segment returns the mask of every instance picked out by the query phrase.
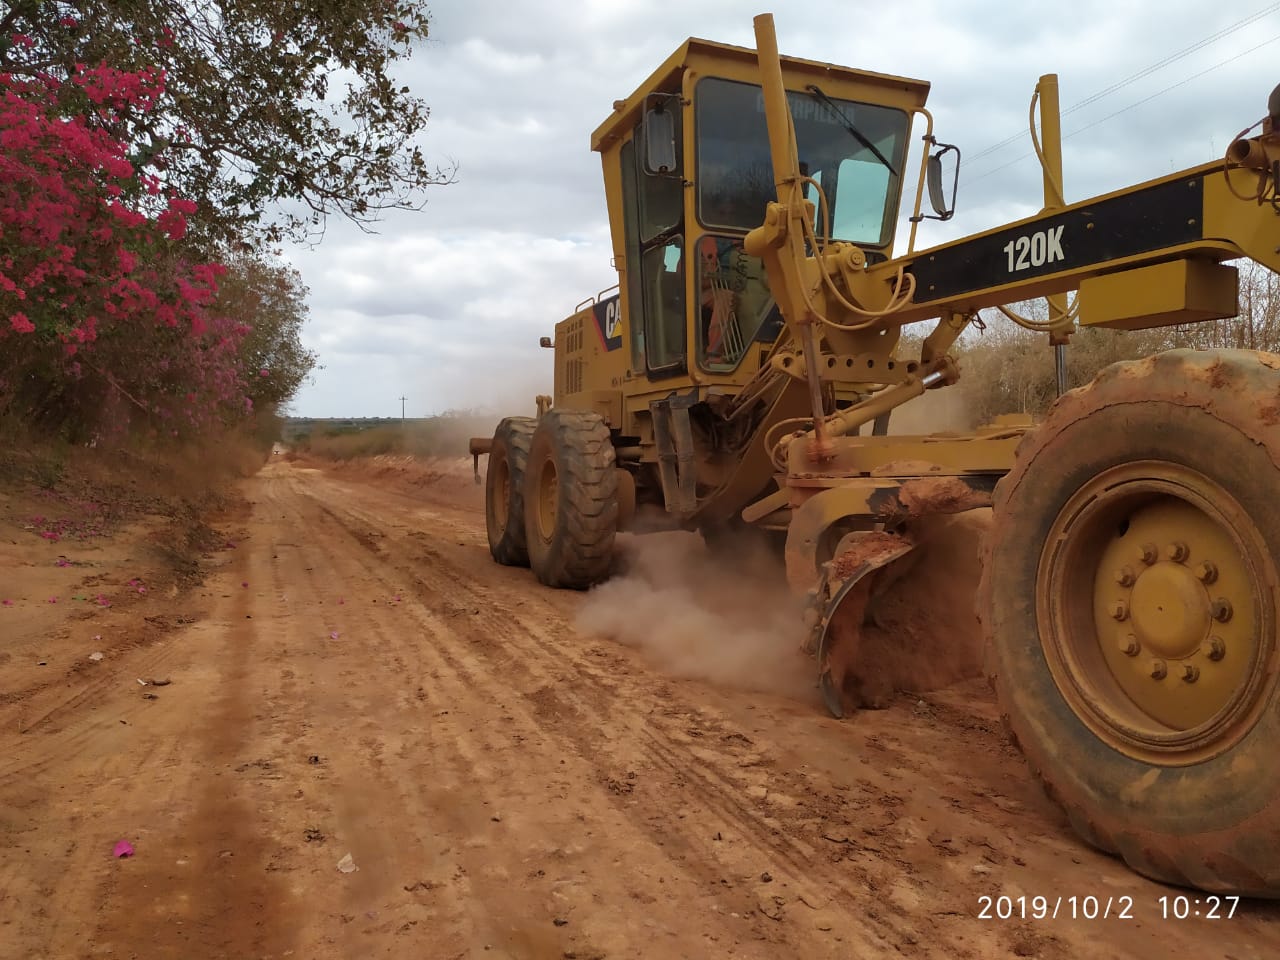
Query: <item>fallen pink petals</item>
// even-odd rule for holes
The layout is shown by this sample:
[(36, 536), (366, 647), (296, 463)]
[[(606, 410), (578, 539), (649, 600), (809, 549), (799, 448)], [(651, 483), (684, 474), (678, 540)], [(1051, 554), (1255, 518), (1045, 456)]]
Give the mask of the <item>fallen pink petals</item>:
[(135, 852), (134, 846), (126, 840), (120, 840), (115, 845), (113, 849), (113, 857), (118, 858), (128, 858), (133, 856)]
[(339, 639), (339, 633), (335, 631), (330, 633), (330, 639), (335, 640)]

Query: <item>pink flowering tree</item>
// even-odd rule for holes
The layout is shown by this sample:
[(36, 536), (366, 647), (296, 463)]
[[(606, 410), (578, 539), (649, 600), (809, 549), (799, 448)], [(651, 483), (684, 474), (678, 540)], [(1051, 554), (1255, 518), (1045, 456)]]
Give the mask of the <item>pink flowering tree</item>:
[[(129, 115), (147, 113), (163, 90), (165, 76), (158, 70), (119, 71), (106, 66), (77, 65), (69, 78), (0, 76), (0, 358), (0, 405), (35, 425), (77, 433), (145, 424), (158, 433), (179, 435), (243, 413), (245, 398), (237, 348), (250, 329), (209, 311), (223, 267), (194, 260), (184, 238), (195, 203), (164, 191), (154, 177), (136, 172), (125, 144), (109, 132)], [(59, 107), (68, 101), (62, 85), (74, 84), (85, 102), (85, 112), (69, 115)]]
[(0, 412), (70, 436), (101, 435), (104, 427), (181, 437), (287, 401), (315, 363), (297, 335), (305, 310), (297, 277), (260, 251), (286, 238), (317, 241), (334, 214), (366, 228), (387, 209), (418, 209), (426, 187), (451, 182), (452, 170), (428, 166), (418, 141), (429, 111), (397, 74), (428, 33), (428, 10), (412, 0), (298, 0), (264, 3), (235, 0), (13, 0), (0, 6)]

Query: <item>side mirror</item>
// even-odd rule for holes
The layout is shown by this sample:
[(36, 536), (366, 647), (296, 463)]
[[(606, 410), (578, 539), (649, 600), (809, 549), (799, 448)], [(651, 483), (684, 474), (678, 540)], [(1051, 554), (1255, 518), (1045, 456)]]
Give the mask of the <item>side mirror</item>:
[(677, 141), (679, 113), (671, 108), (669, 101), (679, 98), (664, 96), (653, 100), (653, 104), (645, 112), (643, 133), (645, 142), (644, 165), (646, 174), (662, 176), (680, 176)]
[[(928, 158), (926, 169), (926, 178), (930, 203), (935, 213), (930, 219), (947, 221), (954, 215), (956, 198), (958, 187), (958, 174), (960, 162), (960, 150), (953, 145), (941, 144), (942, 148)], [(946, 196), (946, 180), (950, 180), (950, 200)], [(949, 155), (954, 155), (950, 161), (943, 162)], [(948, 175), (947, 166), (951, 168)]]

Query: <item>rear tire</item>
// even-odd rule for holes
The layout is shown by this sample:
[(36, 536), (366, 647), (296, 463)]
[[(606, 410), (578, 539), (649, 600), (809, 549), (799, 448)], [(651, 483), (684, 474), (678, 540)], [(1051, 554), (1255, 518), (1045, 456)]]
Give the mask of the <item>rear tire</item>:
[(526, 540), (526, 526), (524, 512), (524, 481), (532, 439), (537, 423), (533, 418), (506, 418), (499, 423), (495, 431), (486, 472), (486, 524), (491, 554), (498, 563), (510, 566), (528, 566), (529, 562)]
[(1089, 385), (1063, 397), (1019, 448), (1014, 469), (997, 485), (992, 526), (986, 542), (979, 605), (1002, 715), (1031, 766), (1082, 838), (1156, 880), (1218, 892), (1280, 898), (1280, 699), (1277, 677), (1277, 548), (1280, 532), (1280, 357), (1241, 351), (1201, 352), (1181, 350), (1107, 368)]
[(610, 571), (618, 518), (616, 459), (608, 428), (598, 414), (551, 410), (542, 416), (533, 436), (525, 480), (526, 536), (530, 565), (540, 582), (556, 588), (584, 589), (606, 578)]

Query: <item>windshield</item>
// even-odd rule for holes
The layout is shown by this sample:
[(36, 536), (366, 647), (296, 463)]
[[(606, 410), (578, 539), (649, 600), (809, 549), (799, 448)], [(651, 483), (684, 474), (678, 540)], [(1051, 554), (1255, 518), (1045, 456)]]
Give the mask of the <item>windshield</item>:
[[(904, 164), (908, 115), (901, 110), (837, 99), (827, 101), (806, 93), (789, 91), (787, 95), (795, 128), (801, 172), (817, 181), (826, 195), (831, 216), (832, 238), (874, 247), (886, 246), (891, 240), (900, 180), (876, 154), (877, 150), (900, 173)], [(698, 215), (704, 226), (746, 231), (762, 224), (767, 203), (776, 199), (762, 93), (760, 86), (710, 77), (699, 81), (696, 97)], [(877, 149), (868, 149), (849, 129), (850, 124)]]

